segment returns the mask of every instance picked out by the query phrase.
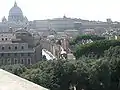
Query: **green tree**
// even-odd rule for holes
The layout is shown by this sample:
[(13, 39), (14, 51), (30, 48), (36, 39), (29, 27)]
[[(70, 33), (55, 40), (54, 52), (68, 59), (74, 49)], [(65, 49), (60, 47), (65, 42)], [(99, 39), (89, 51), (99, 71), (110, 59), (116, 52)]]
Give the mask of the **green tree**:
[(71, 45), (79, 44), (82, 40), (87, 40), (91, 39), (93, 41), (104, 40), (106, 38), (104, 37), (103, 37), (95, 35), (80, 35), (78, 36), (70, 42), (70, 46)]
[(25, 78), (35, 83), (45, 87), (47, 88), (51, 88), (52, 89), (56, 87), (60, 87), (56, 85), (55, 87), (54, 75), (52, 63), (51, 61), (43, 61), (41, 62), (40, 62), (34, 65), (20, 76), (24, 78)]
[(109, 49), (111, 46), (116, 47), (114, 46), (119, 46), (120, 45), (120, 41), (116, 40), (102, 40), (98, 41), (91, 43), (83, 45), (79, 45), (76, 49), (74, 53), (74, 54), (77, 59), (84, 55), (87, 56), (91, 56), (91, 54), (93, 58), (95, 56), (99, 57), (104, 55), (104, 51)]
[(1, 66), (0, 68), (1, 68), (7, 71), (19, 76), (28, 69), (26, 68), (28, 67), (24, 67), (26, 66), (19, 64), (15, 64), (17, 65), (9, 65)]
[(111, 85), (110, 86), (111, 90), (120, 90), (120, 46), (115, 46), (117, 47), (112, 47), (106, 51), (105, 52), (105, 57), (108, 61), (109, 59), (109, 63), (111, 72)]
[(89, 84), (90, 82), (89, 88), (91, 89), (92, 88), (94, 90), (109, 90), (111, 78), (111, 72), (109, 67), (108, 60), (107, 60), (103, 58), (104, 59), (99, 59), (91, 63), (91, 66), (89, 74)]

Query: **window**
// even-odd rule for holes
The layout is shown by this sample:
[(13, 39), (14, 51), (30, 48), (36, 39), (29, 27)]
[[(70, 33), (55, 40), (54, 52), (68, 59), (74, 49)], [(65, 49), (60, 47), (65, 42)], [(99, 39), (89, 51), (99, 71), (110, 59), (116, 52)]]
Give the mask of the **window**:
[(5, 56), (4, 55), (4, 53), (1, 53), (1, 57)]
[(28, 53), (28, 56), (30, 56), (30, 53)]
[(24, 46), (22, 46), (21, 49), (24, 49)]
[(14, 64), (18, 64), (18, 59), (14, 59)]
[(17, 53), (13, 54), (16, 56), (17, 56)]
[(29, 64), (30, 66), (31, 62), (31, 59), (29, 59), (31, 58), (27, 59), (27, 64)]
[(2, 59), (0, 59), (0, 65), (2, 65)]
[(17, 46), (15, 46), (15, 50), (17, 50)]
[(21, 64), (24, 64), (24, 60), (23, 57), (20, 61)]
[(24, 56), (24, 53), (21, 53), (21, 56)]
[(4, 41), (4, 38), (2, 38), (2, 41)]
[(8, 65), (11, 64), (11, 59), (9, 58), (8, 57), (7, 62)]
[(10, 56), (10, 53), (8, 53), (8, 56)]
[(4, 59), (2, 59), (2, 64), (5, 65), (5, 63), (6, 63)]
[(2, 47), (2, 50), (4, 50), (4, 47)]
[(9, 45), (8, 49), (10, 50), (11, 48)]

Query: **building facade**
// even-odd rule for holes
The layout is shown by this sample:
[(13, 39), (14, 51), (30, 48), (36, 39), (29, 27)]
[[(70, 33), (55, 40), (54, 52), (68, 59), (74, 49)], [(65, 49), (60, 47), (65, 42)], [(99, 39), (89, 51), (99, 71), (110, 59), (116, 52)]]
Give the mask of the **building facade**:
[(32, 35), (27, 31), (23, 29), (19, 30), (15, 31), (17, 32), (8, 32), (0, 33), (0, 58), (1, 56), (0, 61), (0, 65), (5, 65), (20, 64), (29, 65), (34, 64), (41, 60), (42, 58), (42, 48), (40, 44), (35, 45), (37, 44), (33, 42), (35, 42), (35, 41)]
[[(6, 32), (10, 29), (8, 28), (11, 27), (16, 30), (16, 29), (21, 28), (27, 28), (29, 31), (29, 29), (33, 29), (39, 32), (46, 32), (50, 29), (52, 29), (59, 32), (59, 31), (61, 32), (67, 30), (77, 30), (81, 33), (86, 29), (95, 29), (95, 31), (101, 34), (101, 32), (103, 33), (105, 28), (110, 28), (108, 27), (116, 28), (120, 28), (120, 23), (118, 22), (112, 22), (112, 20), (111, 19), (107, 19), (107, 22), (95, 21), (84, 20), (75, 18), (70, 18), (65, 16), (65, 15), (61, 18), (48, 19), (44, 20), (40, 20), (28, 21), (27, 17), (25, 16), (24, 15), (21, 9), (17, 4), (16, 2), (15, 2), (13, 7), (9, 10), (9, 13), (8, 18), (4, 17), (2, 18), (2, 22), (0, 22), (0, 32)], [(103, 30), (101, 31), (99, 30)]]

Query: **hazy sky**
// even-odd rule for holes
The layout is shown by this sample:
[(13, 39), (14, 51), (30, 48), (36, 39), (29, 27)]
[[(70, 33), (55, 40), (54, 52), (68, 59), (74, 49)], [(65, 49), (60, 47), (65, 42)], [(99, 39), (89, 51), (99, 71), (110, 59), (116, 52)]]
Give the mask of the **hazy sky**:
[[(99, 20), (104, 21), (107, 19), (105, 18), (110, 18), (114, 21), (120, 21), (120, 0), (16, 0), (16, 1), (18, 5), (22, 10), (24, 15), (27, 16), (29, 20), (47, 19), (54, 18), (62, 17), (64, 14), (68, 17), (70, 17), (93, 20)], [(0, 18), (3, 18), (1, 17), (6, 16), (7, 18), (10, 9), (14, 4), (15, 0), (0, 0)]]

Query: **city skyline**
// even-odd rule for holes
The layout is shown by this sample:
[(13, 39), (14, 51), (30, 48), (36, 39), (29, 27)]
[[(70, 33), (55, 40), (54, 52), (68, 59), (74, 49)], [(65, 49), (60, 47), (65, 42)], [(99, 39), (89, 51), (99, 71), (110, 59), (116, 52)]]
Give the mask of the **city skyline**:
[(119, 5), (120, 1), (119, 0), (1, 0), (0, 11), (0, 18), (2, 19), (3, 16), (6, 16), (7, 19), (9, 11), (14, 4), (15, 1), (16, 1), (18, 5), (22, 10), (24, 15), (28, 17), (29, 20), (35, 20), (48, 19), (64, 17), (62, 16), (65, 15), (68, 17), (75, 18), (79, 18), (87, 20), (95, 20), (106, 21), (107, 18), (111, 18), (114, 21), (120, 21), (119, 12), (120, 8)]

